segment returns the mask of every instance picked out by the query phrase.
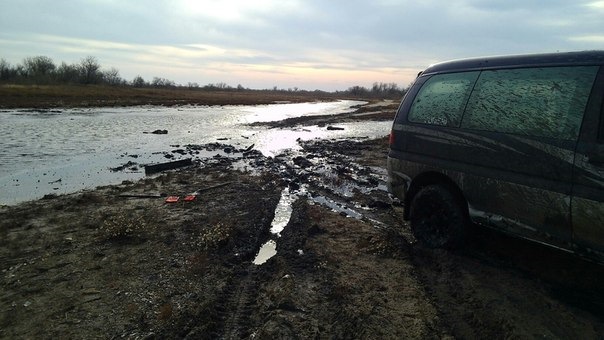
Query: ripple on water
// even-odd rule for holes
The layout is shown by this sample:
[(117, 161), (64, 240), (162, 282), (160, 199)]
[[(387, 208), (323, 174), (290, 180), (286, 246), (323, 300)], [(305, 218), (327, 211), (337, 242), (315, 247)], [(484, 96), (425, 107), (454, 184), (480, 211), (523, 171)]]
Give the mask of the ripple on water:
[[(163, 107), (95, 108), (83, 110), (64, 109), (50, 114), (30, 112), (26, 114), (10, 111), (0, 113), (0, 202), (16, 203), (41, 197), (46, 194), (56, 192), (55, 187), (50, 188), (38, 185), (37, 180), (52, 168), (62, 180), (61, 194), (102, 185), (114, 184), (131, 178), (130, 174), (120, 173), (98, 176), (96, 172), (123, 164), (123, 153), (137, 154), (141, 163), (161, 160), (161, 154), (173, 150), (169, 145), (203, 144), (215, 142), (219, 139), (225, 139), (234, 146), (245, 147), (254, 144), (256, 149), (268, 156), (274, 156), (287, 149), (298, 148), (297, 140), (308, 140), (318, 138), (345, 138), (365, 136), (381, 137), (387, 134), (391, 124), (387, 122), (369, 122), (338, 124), (346, 129), (339, 131), (330, 131), (315, 126), (302, 129), (269, 129), (262, 127), (249, 127), (246, 123), (275, 117), (279, 119), (316, 114), (332, 114), (344, 112), (360, 102), (354, 101), (340, 101), (328, 103), (284, 104), (277, 105), (208, 107), (196, 106), (167, 108)], [(157, 129), (168, 130), (166, 135), (143, 134)], [(12, 186), (15, 176), (19, 177), (19, 187)]]

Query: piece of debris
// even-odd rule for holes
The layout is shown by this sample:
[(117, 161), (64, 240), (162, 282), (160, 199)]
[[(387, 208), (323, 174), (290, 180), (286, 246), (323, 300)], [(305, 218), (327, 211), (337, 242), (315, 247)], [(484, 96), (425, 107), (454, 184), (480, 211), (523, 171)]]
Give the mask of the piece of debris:
[(130, 161), (128, 161), (128, 162), (124, 164), (117, 167), (109, 168), (112, 172), (124, 171), (126, 168), (133, 167), (137, 165), (137, 163)]
[(205, 191), (221, 187), (234, 183), (232, 182), (225, 182), (223, 183), (222, 183), (208, 187), (197, 190), (197, 193), (204, 191)]
[(121, 193), (123, 194), (119, 194), (118, 197), (129, 198), (159, 198), (164, 197), (160, 194), (148, 194), (128, 193)]
[(178, 196), (168, 196), (165, 200), (166, 203), (177, 203), (179, 201), (180, 197)]
[(306, 158), (302, 156), (298, 156), (293, 158), (293, 163), (303, 168), (312, 167), (313, 165), (313, 163), (311, 162)]
[(328, 125), (326, 129), (329, 130), (346, 130), (343, 127), (329, 126)]
[(186, 159), (169, 162), (150, 165), (146, 165), (145, 168), (145, 174), (147, 175), (167, 170), (175, 169), (178, 168), (192, 165), (192, 161), (191, 157)]
[(370, 208), (383, 209), (390, 209), (392, 206), (392, 204), (381, 200), (374, 200), (368, 204)]

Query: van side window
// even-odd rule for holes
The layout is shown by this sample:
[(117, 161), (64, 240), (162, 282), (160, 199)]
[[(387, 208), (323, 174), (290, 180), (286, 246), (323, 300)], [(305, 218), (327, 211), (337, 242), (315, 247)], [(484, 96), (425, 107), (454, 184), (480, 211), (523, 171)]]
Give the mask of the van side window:
[(468, 103), (468, 106), (463, 118), (462, 127), (483, 130), (568, 140), (577, 140), (581, 123), (588, 99), (598, 68), (589, 66), (580, 67), (557, 67), (513, 69), (489, 71), (482, 72)]
[(464, 72), (462, 73), (444, 74), (432, 76), (422, 87), (413, 102), (408, 115), (408, 120), (412, 122), (435, 125), (459, 127), (461, 121), (461, 117), (470, 93), (475, 82), (479, 72)]

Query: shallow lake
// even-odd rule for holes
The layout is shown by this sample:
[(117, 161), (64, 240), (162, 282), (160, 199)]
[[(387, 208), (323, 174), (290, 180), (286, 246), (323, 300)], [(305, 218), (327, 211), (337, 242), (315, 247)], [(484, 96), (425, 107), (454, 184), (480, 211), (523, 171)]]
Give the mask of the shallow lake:
[[(144, 171), (109, 171), (131, 160), (141, 164), (158, 163), (168, 161), (163, 155), (181, 145), (219, 142), (243, 148), (252, 145), (266, 156), (274, 156), (286, 149), (298, 149), (297, 139), (334, 138), (380, 137), (388, 134), (391, 122), (365, 122), (337, 124), (345, 129), (332, 131), (323, 127), (311, 126), (288, 129), (271, 129), (247, 124), (262, 121), (274, 121), (298, 116), (333, 114), (353, 111), (351, 106), (363, 103), (356, 101), (339, 101), (323, 103), (279, 104), (252, 106), (197, 106), (163, 107), (147, 106), (116, 108), (67, 109), (46, 111), (24, 110), (7, 110), (0, 112), (0, 204), (12, 204), (41, 197), (48, 193), (63, 194), (144, 177)], [(167, 134), (160, 135), (148, 133), (156, 130), (168, 130)]]

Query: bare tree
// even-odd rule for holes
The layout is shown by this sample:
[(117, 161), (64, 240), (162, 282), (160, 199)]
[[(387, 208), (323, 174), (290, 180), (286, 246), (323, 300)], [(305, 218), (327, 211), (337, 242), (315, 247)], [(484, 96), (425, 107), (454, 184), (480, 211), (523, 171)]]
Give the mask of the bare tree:
[(79, 81), (80, 72), (78, 65), (70, 65), (62, 62), (60, 66), (56, 69), (55, 73), (55, 77), (58, 82), (63, 83), (75, 83)]
[(118, 85), (122, 83), (122, 79), (119, 75), (119, 70), (113, 67), (103, 72), (103, 77), (104, 81), (110, 85)]
[(93, 84), (98, 83), (102, 76), (100, 72), (100, 65), (95, 57), (89, 56), (81, 60), (80, 65), (80, 71), (81, 79), (82, 83), (87, 84)]
[(143, 78), (139, 75), (138, 75), (132, 80), (131, 85), (134, 87), (143, 87), (147, 85), (147, 84)]
[(26, 78), (34, 81), (39, 83), (42, 82), (49, 82), (52, 74), (56, 67), (54, 63), (51, 58), (44, 56), (38, 56), (34, 57), (28, 57), (23, 60), (23, 68)]
[(154, 77), (151, 83), (152, 86), (157, 87), (172, 87), (176, 86), (175, 82), (165, 78), (158, 77)]
[(354, 95), (359, 96), (367, 95), (369, 91), (367, 88), (360, 86), (355, 86), (351, 87), (347, 90), (350, 94)]
[(5, 60), (6, 59), (0, 58), (0, 80), (5, 81), (10, 79), (11, 77), (11, 68), (10, 64)]

